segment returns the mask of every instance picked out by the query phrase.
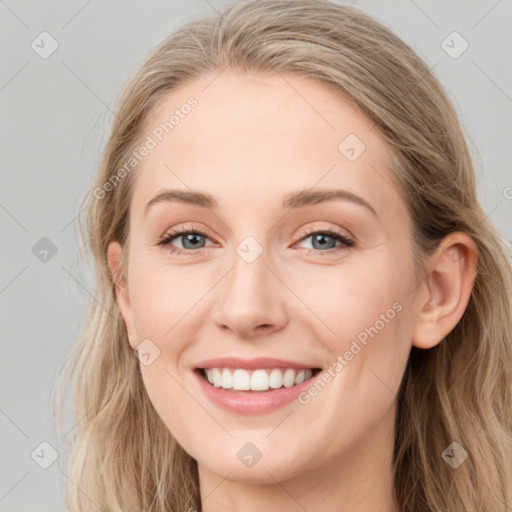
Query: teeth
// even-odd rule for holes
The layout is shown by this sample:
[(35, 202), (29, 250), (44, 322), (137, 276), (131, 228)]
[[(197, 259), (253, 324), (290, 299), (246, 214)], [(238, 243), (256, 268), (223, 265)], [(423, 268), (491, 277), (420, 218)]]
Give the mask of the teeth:
[(304, 382), (305, 378), (305, 370), (299, 370), (296, 375), (294, 383), (297, 384)]
[(222, 368), (211, 368), (203, 370), (209, 383), (216, 387), (221, 387), (224, 389), (230, 389), (238, 391), (267, 391), (269, 388), (276, 389), (283, 387), (289, 388), (299, 384), (311, 378), (313, 373), (312, 369), (259, 369), (253, 370)]
[[(269, 386), (269, 377), (264, 369), (259, 370), (255, 370), (252, 374), (250, 378), (250, 389), (253, 390), (263, 391), (268, 390)], [(248, 372), (241, 370), (236, 370), (236, 372), (242, 372), (248, 375)]]
[(280, 369), (273, 369), (270, 374), (269, 379), (269, 387), (275, 389), (282, 387), (282, 373)]
[(223, 370), (221, 380), (221, 387), (226, 389), (231, 388), (232, 388), (233, 384), (233, 376), (231, 372), (224, 372)]
[(283, 385), (287, 388), (291, 387), (294, 385), (295, 377), (295, 370), (291, 369), (287, 369), (284, 374), (283, 379)]
[(220, 387), (221, 385), (221, 376), (220, 371), (218, 368), (214, 368), (212, 369), (213, 379), (213, 383), (215, 387)]
[[(244, 370), (236, 369), (233, 374), (232, 388), (236, 390), (251, 390), (251, 379), (248, 372)], [(222, 373), (226, 372), (225, 368)]]

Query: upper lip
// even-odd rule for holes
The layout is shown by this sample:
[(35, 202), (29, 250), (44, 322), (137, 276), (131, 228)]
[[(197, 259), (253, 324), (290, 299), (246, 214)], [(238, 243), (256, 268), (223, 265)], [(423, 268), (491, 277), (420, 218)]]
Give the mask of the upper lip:
[(205, 360), (197, 363), (196, 368), (231, 368), (248, 369), (281, 368), (290, 368), (307, 369), (320, 368), (318, 365), (301, 363), (293, 361), (274, 358), (264, 357), (250, 359), (246, 359), (235, 357), (227, 357), (225, 358), (217, 358)]

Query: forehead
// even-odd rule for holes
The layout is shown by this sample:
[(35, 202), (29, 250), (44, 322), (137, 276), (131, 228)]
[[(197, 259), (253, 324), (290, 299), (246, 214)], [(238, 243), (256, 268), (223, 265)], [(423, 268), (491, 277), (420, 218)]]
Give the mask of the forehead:
[(154, 146), (139, 164), (133, 202), (146, 201), (162, 188), (194, 189), (207, 192), (219, 198), (219, 202), (229, 199), (247, 208), (252, 204), (256, 209), (272, 199), (282, 202), (282, 196), (290, 191), (314, 187), (339, 187), (365, 194), (368, 201), (379, 203), (383, 196), (391, 196), (395, 204), (399, 196), (391, 185), (386, 166), (390, 149), (371, 122), (337, 92), (320, 82), (290, 74), (258, 75), (234, 75), (226, 72), (218, 76), (212, 75), (169, 92), (151, 113), (145, 127), (145, 137), (152, 139)]

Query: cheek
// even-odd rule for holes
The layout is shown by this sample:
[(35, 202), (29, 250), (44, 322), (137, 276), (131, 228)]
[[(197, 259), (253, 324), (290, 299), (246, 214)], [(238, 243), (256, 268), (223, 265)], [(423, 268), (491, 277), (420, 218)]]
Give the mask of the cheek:
[(146, 391), (151, 402), (168, 429), (186, 445), (191, 422), (204, 423), (204, 418), (186, 388), (186, 372), (180, 365), (180, 357), (194, 338), (194, 330), (188, 330), (194, 314), (194, 306), (205, 293), (198, 286), (205, 286), (204, 278), (196, 282), (192, 271), (182, 272), (180, 268), (160, 265), (153, 262), (145, 264), (142, 259), (132, 266), (134, 271), (131, 283), (131, 305), (138, 343), (150, 339), (158, 355), (147, 365), (141, 364), (140, 369)]
[[(204, 447), (204, 440), (209, 440), (213, 432), (216, 437), (223, 435), (222, 428), (215, 429), (218, 425), (211, 421), (206, 411), (187, 389), (187, 384), (174, 368), (168, 363), (169, 354), (163, 353), (151, 366), (141, 366), (141, 372), (146, 394), (165, 427), (188, 453), (196, 459), (205, 457), (205, 452), (212, 443), (208, 443)], [(214, 460), (218, 458), (218, 453), (212, 453), (209, 459)]]
[(183, 267), (149, 263), (135, 266), (130, 292), (132, 312), (137, 332), (139, 338), (144, 337), (155, 338), (155, 341), (172, 338), (174, 332), (182, 321), (188, 322), (188, 314), (192, 314), (195, 307), (208, 290), (209, 286), (204, 273), (193, 271), (191, 267)]
[(379, 258), (368, 259), (368, 265), (363, 261), (344, 265), (320, 268), (316, 271), (295, 278), (293, 290), (302, 298), (308, 307), (324, 325), (322, 329), (316, 328), (317, 333), (322, 333), (322, 341), (329, 344), (332, 352), (339, 354), (341, 350), (347, 349), (347, 342), (357, 338), (363, 340), (369, 336), (368, 329), (376, 335), (374, 327), (383, 334), (392, 330), (392, 326), (405, 309), (408, 291), (411, 285), (407, 269), (403, 266), (399, 267), (391, 256), (385, 255)]
[[(322, 322), (315, 318), (310, 324), (318, 334), (318, 339), (329, 351), (331, 358), (324, 373), (324, 384), (312, 387), (303, 394), (300, 402), (306, 410), (312, 431), (325, 432), (323, 427), (326, 423), (337, 426), (330, 439), (332, 446), (344, 446), (346, 439), (356, 439), (379, 423), (395, 401), (410, 350), (410, 334), (412, 322), (412, 313), (410, 292), (412, 271), (405, 262), (398, 263), (391, 255), (384, 255), (381, 259), (374, 258), (372, 265), (347, 265), (322, 282), (312, 277), (304, 282), (303, 294), (308, 289), (308, 306), (319, 315)], [(297, 414), (295, 428), (300, 429), (303, 415)], [(340, 404), (334, 408), (328, 404)], [(317, 443), (322, 442), (318, 435)]]

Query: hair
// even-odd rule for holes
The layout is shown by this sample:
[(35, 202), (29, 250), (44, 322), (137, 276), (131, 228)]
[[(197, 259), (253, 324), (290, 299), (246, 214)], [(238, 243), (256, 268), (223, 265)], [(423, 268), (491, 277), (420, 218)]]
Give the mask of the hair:
[[(154, 48), (123, 87), (99, 169), (83, 199), (86, 224), (78, 217), (78, 233), (95, 265), (95, 286), (81, 338), (63, 363), (53, 404), (62, 425), (62, 403), (67, 392), (72, 391), (76, 426), (70, 431), (67, 491), (67, 502), (71, 511), (148, 512), (201, 510), (197, 463), (175, 440), (151, 404), (142, 379), (138, 360), (129, 346), (126, 328), (115, 299), (115, 284), (107, 265), (106, 255), (109, 242), (116, 241), (127, 248), (130, 204), (135, 172), (127, 173), (103, 199), (93, 192), (108, 183), (142, 141), (149, 116), (171, 90), (229, 69), (235, 73), (291, 73), (323, 83), (357, 108), (371, 122), (390, 147), (389, 171), (407, 206), (412, 222), (411, 241), (419, 280), (424, 273), (423, 263), (446, 235), (456, 231), (467, 233), (478, 247), (476, 275), (467, 308), (454, 329), (434, 348), (422, 350), (412, 346), (398, 394), (393, 456), (393, 489), (396, 506), (402, 512), (438, 511), (503, 512), (512, 509), (512, 378), (511, 311), (512, 269), (503, 239), (487, 218), (477, 199), (474, 167), (463, 128), (443, 88), (420, 57), (393, 32), (359, 9), (322, 0), (262, 0), (233, 2), (219, 14), (187, 22)], [(442, 452), (455, 440), (469, 456), (456, 470), (443, 461)], [(126, 276), (126, 254), (123, 250), (120, 272)]]

